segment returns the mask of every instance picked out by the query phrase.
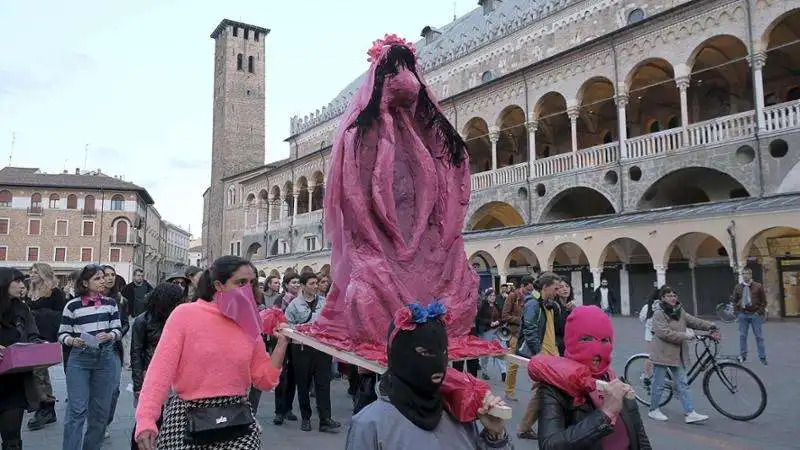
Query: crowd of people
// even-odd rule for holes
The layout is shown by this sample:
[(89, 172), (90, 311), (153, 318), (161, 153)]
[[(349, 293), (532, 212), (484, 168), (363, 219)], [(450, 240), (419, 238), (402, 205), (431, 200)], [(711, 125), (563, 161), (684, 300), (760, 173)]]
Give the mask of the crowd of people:
[[(313, 431), (311, 397), (315, 398), (317, 430), (336, 433), (342, 426), (331, 416), (331, 384), (333, 377), (346, 376), (355, 407), (347, 439), (347, 449), (373, 449), (375, 442), (395, 444), (379, 448), (405, 448), (421, 441), (462, 442), (464, 448), (514, 448), (502, 422), (485, 413), (501, 399), (489, 397), (476, 424), (456, 424), (444, 411), (439, 387), (445, 372), (447, 340), (443, 322), (435, 317), (413, 329), (389, 330), (389, 370), (382, 376), (336, 362), (330, 355), (277, 335), (271, 338), (240, 315), (231, 315), (226, 305), (251, 304), (254, 311), (274, 307), (284, 311), (288, 327), (314, 322), (322, 311), (331, 281), (328, 273), (286, 271), (282, 278), (274, 275), (259, 278), (257, 268), (242, 258), (231, 256), (218, 259), (208, 270), (194, 269), (171, 275), (154, 288), (138, 269), (127, 285), (111, 266), (91, 264), (69, 276), (61, 288), (50, 266), (36, 262), (27, 275), (12, 268), (0, 268), (0, 347), (19, 342), (60, 342), (64, 347), (63, 361), (67, 390), (63, 450), (99, 449), (115, 414), (122, 369), (130, 368), (137, 419), (131, 448), (182, 449), (225, 438), (226, 448), (260, 449), (262, 430), (254, 418), (263, 391), (275, 391), (273, 425), (299, 420), (302, 431)], [(519, 356), (560, 355), (589, 366), (594, 377), (608, 382), (604, 398), (586, 397), (584, 403), (574, 402), (555, 384), (537, 380), (515, 435), (519, 440), (538, 439), (539, 449), (651, 448), (635, 403), (626, 396), (632, 388), (618, 380), (610, 365), (614, 339), (608, 308), (576, 305), (569, 281), (553, 273), (545, 273), (480, 293), (473, 333), (487, 340), (497, 340)], [(709, 419), (694, 410), (681, 351), (697, 330), (707, 331), (719, 340), (719, 332), (713, 324), (690, 315), (683, 308), (674, 289), (664, 285), (655, 291), (639, 316), (645, 324), (644, 339), (651, 358), (646, 374), (651, 393), (650, 419), (662, 422), (669, 419), (657, 406), (670, 371), (688, 424)], [(32, 432), (56, 422), (56, 400), (47, 368), (34, 371), (0, 375), (0, 428), (3, 450), (22, 449), (21, 430), (25, 411), (33, 412), (27, 425)], [(451, 363), (456, 368), (488, 381), (491, 372), (499, 373), (506, 389), (502, 401), (516, 403), (517, 366), (493, 357)], [(747, 276), (733, 291), (741, 322), (751, 327), (765, 301), (757, 283)], [(236, 426), (217, 431), (196, 410), (232, 413)], [(756, 334), (760, 360), (767, 364), (761, 328)], [(187, 441), (186, 427), (198, 429), (192, 440)], [(299, 418), (293, 411), (297, 399)], [(746, 359), (745, 339), (741, 358)]]

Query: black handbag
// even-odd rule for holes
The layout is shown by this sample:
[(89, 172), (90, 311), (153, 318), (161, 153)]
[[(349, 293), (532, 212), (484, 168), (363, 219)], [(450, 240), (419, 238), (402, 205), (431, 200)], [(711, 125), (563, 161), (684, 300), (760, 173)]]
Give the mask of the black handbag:
[(206, 445), (230, 441), (246, 435), (251, 432), (251, 427), (255, 421), (250, 406), (245, 402), (226, 406), (204, 407), (190, 407), (187, 411), (188, 421), (184, 440), (187, 444)]

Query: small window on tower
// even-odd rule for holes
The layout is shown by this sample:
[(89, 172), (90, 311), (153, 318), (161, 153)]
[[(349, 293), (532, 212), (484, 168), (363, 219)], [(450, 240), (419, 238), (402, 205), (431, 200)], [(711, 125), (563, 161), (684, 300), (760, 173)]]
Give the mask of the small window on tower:
[(248, 72), (250, 73), (254, 73), (254, 58), (253, 56), (249, 56), (248, 59)]
[(241, 53), (237, 55), (237, 70), (243, 70), (243, 56)]
[(238, 36), (238, 27), (234, 26), (233, 29), (233, 35), (234, 37)]
[(254, 31), (254, 39), (255, 41), (259, 41), (259, 33), (258, 31)]
[(244, 31), (244, 38), (245, 40), (249, 39), (249, 29), (245, 28)]

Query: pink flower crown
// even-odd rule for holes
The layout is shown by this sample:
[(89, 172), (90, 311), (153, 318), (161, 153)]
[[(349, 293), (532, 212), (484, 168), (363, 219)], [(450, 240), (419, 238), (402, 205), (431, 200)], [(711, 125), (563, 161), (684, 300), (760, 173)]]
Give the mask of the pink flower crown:
[(413, 330), (419, 325), (429, 322), (439, 320), (447, 328), (452, 322), (452, 317), (446, 307), (437, 301), (435, 301), (426, 307), (424, 307), (417, 303), (411, 303), (400, 309), (394, 315), (393, 322), (395, 327), (390, 338), (389, 342), (391, 342), (400, 330), (409, 331)]
[(416, 49), (414, 44), (394, 34), (386, 34), (383, 39), (374, 40), (372, 47), (367, 52), (369, 62), (374, 62), (379, 59), (384, 48), (394, 45), (402, 45), (409, 49), (412, 53), (416, 55)]

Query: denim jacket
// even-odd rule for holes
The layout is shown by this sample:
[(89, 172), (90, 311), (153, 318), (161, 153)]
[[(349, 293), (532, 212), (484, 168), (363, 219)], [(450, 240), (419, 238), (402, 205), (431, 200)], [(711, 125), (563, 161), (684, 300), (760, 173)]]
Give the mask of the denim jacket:
[(310, 305), (302, 295), (297, 295), (299, 296), (293, 299), (285, 310), (285, 315), (288, 322), (291, 326), (309, 323), (313, 323), (317, 318), (324, 307), (325, 303), (325, 297), (317, 294), (316, 307), (312, 312)]

